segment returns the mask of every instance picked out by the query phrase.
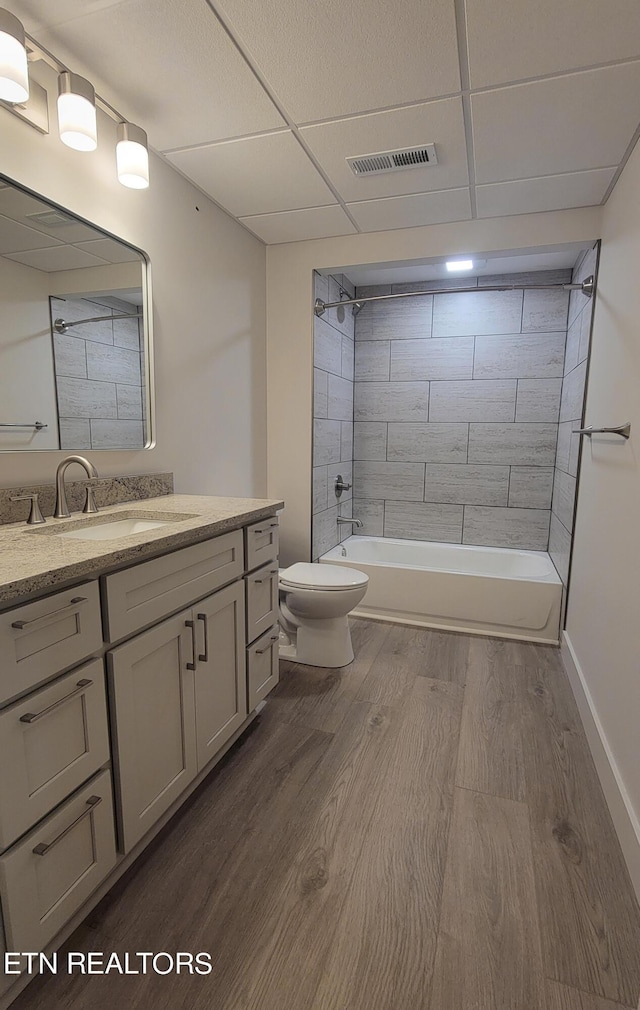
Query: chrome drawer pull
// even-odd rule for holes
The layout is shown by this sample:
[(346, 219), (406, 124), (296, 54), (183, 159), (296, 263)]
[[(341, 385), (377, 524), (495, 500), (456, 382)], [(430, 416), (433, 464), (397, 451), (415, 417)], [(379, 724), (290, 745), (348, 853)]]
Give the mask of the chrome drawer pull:
[(185, 626), (191, 629), (192, 645), (192, 650), (193, 662), (186, 662), (186, 668), (191, 671), (196, 671), (196, 658), (197, 652), (196, 639), (195, 622), (190, 620), (185, 620)]
[[(260, 579), (254, 578), (253, 580), (254, 584), (262, 584), (266, 581), (271, 581), (267, 579)], [(275, 570), (270, 570), (268, 574), (271, 576), (276, 574), (278, 573), (278, 569), (273, 569)]]
[(19, 718), (22, 723), (33, 724), (73, 698), (82, 693), (94, 683), (91, 679), (83, 679), (77, 682), (77, 687), (67, 695), (47, 707), (38, 713), (26, 713)]
[(20, 620), (12, 623), (11, 627), (18, 630), (23, 630), (28, 627), (32, 627), (43, 621), (55, 616), (62, 614), (69, 610), (77, 609), (78, 605), (87, 602), (87, 598), (81, 597), (76, 597), (71, 599), (69, 604), (57, 610), (48, 613), (38, 618), (28, 621), (24, 621)]
[(203, 613), (198, 613), (197, 618), (203, 622), (204, 634), (204, 654), (199, 654), (198, 659), (203, 662), (208, 662), (209, 658), (209, 647), (208, 624), (207, 615)]
[(268, 527), (264, 529), (256, 529), (252, 531), (255, 534), (263, 534), (269, 532), (269, 530), (278, 526), (278, 522), (273, 522), (275, 523), (270, 523)]
[[(262, 649), (256, 650), (256, 655), (261, 655), (272, 649), (273, 645), (268, 645)], [(271, 636), (269, 640), (272, 643), (278, 641), (279, 636)]]
[(43, 856), (52, 848), (62, 840), (72, 829), (95, 809), (96, 806), (102, 802), (102, 797), (96, 795), (92, 795), (85, 801), (89, 808), (85, 810), (55, 838), (49, 843), (40, 843), (33, 848), (33, 853), (39, 856)]

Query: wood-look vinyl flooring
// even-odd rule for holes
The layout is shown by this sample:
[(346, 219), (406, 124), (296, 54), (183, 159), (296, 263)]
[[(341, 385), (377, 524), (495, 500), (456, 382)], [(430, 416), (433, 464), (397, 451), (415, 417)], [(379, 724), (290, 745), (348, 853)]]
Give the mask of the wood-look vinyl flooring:
[(548, 647), (356, 620), (352, 622), (356, 661), (334, 672), (282, 663), (282, 679), (263, 713), (176, 817), (67, 943), (65, 950), (211, 952), (214, 968), (210, 976), (59, 976), (37, 979), (14, 1003), (16, 1010), (112, 1010), (113, 1006), (144, 1010), (601, 1010), (637, 1010), (640, 993), (640, 915), (557, 649)]

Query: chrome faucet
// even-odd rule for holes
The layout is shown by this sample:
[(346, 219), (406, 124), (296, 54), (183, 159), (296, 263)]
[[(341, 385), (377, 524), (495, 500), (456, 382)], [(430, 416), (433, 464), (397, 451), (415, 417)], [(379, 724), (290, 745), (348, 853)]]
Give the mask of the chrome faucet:
[(336, 520), (337, 524), (350, 524), (354, 525), (358, 528), (360, 528), (364, 525), (360, 519), (338, 516)]
[[(56, 500), (54, 512), (54, 517), (59, 518), (70, 516), (65, 489), (65, 476), (68, 466), (73, 463), (78, 463), (83, 467), (90, 480), (97, 479), (99, 475), (93, 464), (84, 457), (77, 455), (71, 455), (63, 460), (58, 466), (56, 472)], [(86, 489), (86, 496), (83, 513), (98, 513), (98, 508), (95, 502), (93, 488), (90, 484)]]

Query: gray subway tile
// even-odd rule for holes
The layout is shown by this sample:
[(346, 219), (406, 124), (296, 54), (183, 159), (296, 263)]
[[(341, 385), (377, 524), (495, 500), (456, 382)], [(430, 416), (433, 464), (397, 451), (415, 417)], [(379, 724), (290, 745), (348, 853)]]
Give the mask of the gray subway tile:
[(353, 421), (341, 421), (341, 427), (340, 450), (340, 457), (341, 461), (352, 461), (353, 457)]
[(509, 333), (520, 332), (523, 298), (522, 291), (488, 292), (479, 291), (434, 295), (432, 337), (439, 337)]
[(314, 423), (313, 458), (313, 466), (319, 466), (339, 462), (341, 455), (341, 422), (337, 420), (330, 420), (316, 419)]
[(468, 423), (446, 423), (429, 422), (425, 423), (391, 423), (388, 427), (387, 458), (396, 461), (438, 463), (466, 463), (469, 427)]
[(524, 298), (522, 318), (522, 332), (539, 331), (566, 330), (568, 321), (569, 293), (562, 290), (529, 290), (524, 291)]
[(328, 497), (327, 466), (313, 467), (313, 513), (321, 512), (327, 509), (328, 505)]
[(394, 538), (413, 539), (452, 543), (460, 543), (462, 535), (463, 507), (459, 505), (448, 505), (394, 501), (386, 500), (385, 505), (384, 536)]
[(314, 298), (318, 298), (325, 302), (329, 301), (329, 277), (321, 274), (314, 270)]
[(471, 379), (473, 374), (474, 337), (459, 337), (457, 338), (443, 338), (400, 340), (391, 342), (391, 360), (390, 379), (395, 380), (424, 379)]
[(124, 348), (98, 343), (87, 342), (86, 346), (87, 362), (87, 375), (89, 379), (130, 384), (140, 386), (141, 382), (140, 356), (138, 352)]
[(340, 376), (342, 369), (342, 334), (331, 326), (325, 319), (317, 316), (314, 319), (314, 366)]
[(467, 381), (435, 381), (431, 383), (429, 414), (429, 421), (453, 422), (458, 421), (485, 422), (513, 421), (515, 412), (516, 388), (516, 380), (490, 380), (480, 381), (471, 380)]
[(572, 273), (571, 267), (553, 270), (539, 271), (525, 271), (514, 273), (483, 275), (478, 278), (478, 287), (506, 284), (525, 285), (554, 284), (571, 283)]
[(78, 377), (86, 378), (87, 372), (85, 341), (76, 337), (70, 337), (65, 334), (53, 333), (55, 371), (56, 376)]
[[(141, 347), (139, 319), (117, 319), (117, 312), (113, 322), (113, 339), (114, 345), (140, 352)], [(134, 306), (130, 306), (130, 312), (137, 311)]]
[(128, 385), (116, 385), (118, 419), (143, 420), (142, 388), (140, 386)]
[(562, 581), (566, 585), (568, 581), (568, 576), (572, 538), (570, 534), (554, 514), (552, 514), (550, 523), (549, 546), (548, 548), (550, 556), (555, 566)]
[(70, 450), (91, 449), (91, 444), (90, 420), (86, 418), (71, 418), (59, 417), (60, 448)]
[(362, 528), (354, 527), (353, 533), (357, 535), (374, 536), (383, 536), (384, 530), (384, 501), (380, 500), (360, 499), (353, 498), (352, 507), (352, 515), (361, 520), (363, 524)]
[(463, 543), (472, 545), (514, 548), (545, 551), (548, 547), (550, 514), (548, 510), (521, 508), (495, 508), (465, 505)]
[(313, 414), (314, 418), (327, 418), (328, 398), (328, 373), (318, 368), (314, 368), (314, 391), (313, 389), (314, 401)]
[(354, 381), (354, 342), (343, 335), (342, 340), (341, 373), (343, 378)]
[(558, 425), (549, 423), (514, 423), (512, 424), (470, 424), (468, 462), (517, 465), (554, 466)]
[(58, 407), (60, 416), (71, 417), (84, 417), (117, 418), (116, 384), (110, 382), (102, 382), (78, 378), (60, 377), (57, 382)]
[(371, 460), (378, 461), (385, 461), (387, 457), (387, 422), (354, 422), (353, 459), (363, 461)]
[(558, 429), (558, 437), (556, 459), (556, 467), (570, 474), (575, 477), (577, 474), (580, 446), (580, 436), (574, 433), (574, 429), (579, 425), (574, 421), (567, 421), (559, 424)]
[(356, 381), (387, 381), (390, 376), (390, 340), (381, 340), (379, 341), (357, 341), (355, 345), (355, 375)]
[(551, 509), (554, 471), (552, 467), (539, 467), (511, 466), (508, 503), (509, 507), (540, 509)]
[[(110, 309), (91, 300), (79, 298), (60, 298), (52, 297), (51, 302), (52, 319), (61, 318), (68, 323), (88, 318), (105, 315), (111, 316)], [(66, 335), (84, 340), (109, 344), (113, 344), (113, 324), (111, 317), (100, 322), (80, 325), (76, 327), (72, 325), (66, 330)]]
[(354, 461), (354, 487), (355, 495), (360, 498), (423, 501), (425, 465), (420, 463), (407, 463), (364, 461)]
[(115, 448), (119, 449), (144, 448), (144, 435), (142, 422), (133, 420), (118, 420), (92, 419), (90, 423), (91, 427), (91, 444), (93, 449), (102, 449)]
[[(327, 310), (325, 317), (328, 323), (341, 332), (352, 339), (354, 338), (354, 325), (353, 306), (349, 305), (339, 305), (334, 308)], [(330, 275), (328, 279), (329, 283), (329, 302), (345, 300), (345, 296), (340, 294), (340, 288), (344, 290), (346, 286), (342, 275)], [(349, 291), (346, 298), (351, 296)]]
[(579, 363), (579, 354), (582, 318), (582, 312), (575, 319), (569, 327), (567, 333), (564, 367), (563, 375), (569, 372)]
[(411, 298), (367, 303), (357, 316), (355, 334), (356, 340), (392, 340), (431, 336), (433, 299), (428, 296), (421, 298)]
[(314, 561), (339, 543), (340, 531), (336, 521), (339, 513), (338, 507), (334, 506), (313, 516), (312, 523), (312, 557)]
[(563, 376), (565, 345), (565, 332), (541, 332), (534, 334), (480, 335), (475, 340), (474, 379), (539, 378), (550, 378)]
[(520, 379), (518, 382), (515, 418), (517, 422), (558, 422), (562, 382), (562, 378), (552, 379)]
[(328, 376), (328, 401), (327, 412), (328, 418), (344, 421), (352, 420), (353, 416), (353, 406), (354, 384), (348, 380), (334, 375), (330, 373)]
[(578, 354), (578, 361), (581, 362), (587, 359), (590, 347), (591, 331), (591, 326), (593, 310), (593, 302), (591, 299), (589, 304), (584, 308), (580, 316), (581, 323), (580, 340)]
[(441, 503), (507, 506), (509, 487), (509, 466), (473, 465), (426, 464), (425, 502)]
[(585, 360), (564, 377), (562, 390), (560, 410), (560, 421), (573, 420), (579, 421), (582, 417), (584, 402), (586, 374), (586, 362)]
[(370, 382), (356, 383), (354, 417), (355, 421), (424, 421), (428, 420), (429, 398), (429, 382)]
[(553, 487), (552, 511), (570, 533), (573, 529), (576, 489), (576, 478), (556, 468), (555, 473)]

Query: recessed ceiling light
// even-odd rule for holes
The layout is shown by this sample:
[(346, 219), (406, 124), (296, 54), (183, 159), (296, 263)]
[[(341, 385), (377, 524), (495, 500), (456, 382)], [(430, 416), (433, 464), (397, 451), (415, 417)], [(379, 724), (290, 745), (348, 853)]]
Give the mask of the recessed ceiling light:
[(471, 259), (464, 260), (446, 261), (446, 267), (449, 272), (458, 272), (467, 271), (473, 269), (474, 264)]

